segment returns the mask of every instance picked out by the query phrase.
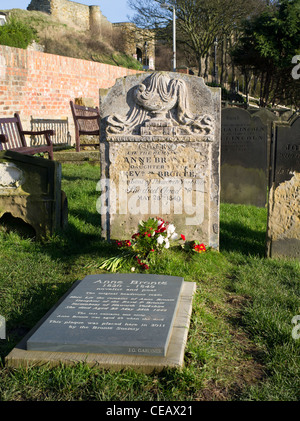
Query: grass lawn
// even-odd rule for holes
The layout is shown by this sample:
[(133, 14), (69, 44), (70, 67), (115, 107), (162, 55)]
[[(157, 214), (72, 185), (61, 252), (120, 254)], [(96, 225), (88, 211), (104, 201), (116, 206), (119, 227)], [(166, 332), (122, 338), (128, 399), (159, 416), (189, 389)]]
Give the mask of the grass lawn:
[[(212, 401), (297, 401), (300, 397), (300, 339), (292, 338), (292, 318), (300, 313), (300, 263), (292, 260), (264, 259), (267, 211), (249, 206), (222, 204), (220, 226), (220, 250), (188, 256), (180, 250), (167, 250), (148, 273), (182, 276), (185, 280), (197, 283), (184, 367), (151, 374), (138, 374), (131, 370), (110, 371), (89, 367), (83, 363), (70, 367), (60, 366), (53, 369), (47, 366), (17, 369), (4, 366), (4, 358), (20, 340), (76, 281), (90, 274), (100, 273), (99, 266), (104, 259), (114, 255), (115, 248), (100, 239), (100, 216), (96, 210), (96, 202), (99, 196), (96, 187), (100, 172), (99, 168), (86, 164), (79, 166), (64, 164), (63, 169), (63, 189), (67, 194), (69, 206), (69, 225), (66, 231), (42, 242), (37, 242), (21, 237), (16, 233), (0, 232), (0, 314), (6, 318), (6, 340), (0, 340), (0, 354), (2, 361), (0, 368), (0, 401), (7, 401), (94, 401)], [(130, 272), (129, 266), (123, 268), (122, 272)]]

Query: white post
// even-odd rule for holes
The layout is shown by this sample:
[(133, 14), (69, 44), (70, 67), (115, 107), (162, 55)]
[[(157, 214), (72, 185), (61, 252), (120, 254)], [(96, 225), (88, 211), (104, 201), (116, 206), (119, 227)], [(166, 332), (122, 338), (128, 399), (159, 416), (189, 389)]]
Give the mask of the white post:
[(176, 72), (176, 19), (175, 6), (173, 6), (173, 71)]

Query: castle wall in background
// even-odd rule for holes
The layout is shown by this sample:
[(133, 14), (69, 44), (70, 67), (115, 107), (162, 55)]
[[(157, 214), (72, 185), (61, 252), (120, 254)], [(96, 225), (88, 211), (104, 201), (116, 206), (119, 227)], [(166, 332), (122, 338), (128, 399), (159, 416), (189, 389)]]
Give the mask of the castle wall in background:
[(83, 31), (91, 31), (95, 36), (103, 34), (107, 35), (109, 33), (119, 37), (125, 52), (138, 60), (147, 68), (154, 70), (155, 64), (155, 43), (153, 35), (150, 31), (137, 29), (135, 25), (129, 22), (111, 23), (107, 19), (102, 13), (99, 6), (89, 6), (67, 0), (32, 0), (26, 9), (43, 12), (49, 14), (59, 21), (79, 28)]
[(112, 25), (102, 13), (99, 6), (89, 6), (67, 0), (32, 0), (27, 8), (29, 10), (34, 10), (47, 13), (62, 22), (75, 25), (82, 28), (82, 30), (91, 30), (100, 32), (104, 26), (108, 26), (111, 28)]

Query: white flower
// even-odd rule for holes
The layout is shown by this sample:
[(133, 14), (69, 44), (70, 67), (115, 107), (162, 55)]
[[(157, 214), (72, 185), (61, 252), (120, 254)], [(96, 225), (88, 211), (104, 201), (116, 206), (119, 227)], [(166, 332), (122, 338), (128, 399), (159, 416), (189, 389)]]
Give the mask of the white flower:
[(164, 237), (161, 235), (159, 235), (157, 239), (157, 243), (161, 245), (161, 243), (162, 245), (164, 241)]
[(179, 237), (177, 233), (175, 232), (171, 235), (170, 240), (172, 240), (173, 241), (178, 239)]
[(134, 272), (135, 271), (135, 267), (131, 267), (131, 272)]
[(166, 238), (165, 240), (165, 244), (164, 248), (168, 249), (170, 246), (169, 240)]
[(167, 230), (167, 235), (168, 237), (172, 235), (175, 231), (176, 228), (175, 227), (173, 224), (169, 224), (171, 225), (168, 225)]

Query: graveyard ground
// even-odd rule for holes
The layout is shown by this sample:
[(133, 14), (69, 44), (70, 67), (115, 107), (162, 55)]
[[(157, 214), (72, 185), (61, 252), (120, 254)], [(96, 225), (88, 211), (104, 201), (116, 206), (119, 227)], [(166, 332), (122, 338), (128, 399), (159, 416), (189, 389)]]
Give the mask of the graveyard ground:
[[(197, 283), (192, 316), (185, 356), (185, 366), (181, 369), (165, 371), (148, 375), (127, 370), (115, 372), (93, 368), (80, 364), (70, 367), (61, 366), (54, 368), (46, 366), (23, 369), (8, 368), (4, 364), (4, 358), (21, 338), (27, 333), (70, 287), (75, 281), (89, 274), (100, 273), (99, 266), (102, 261), (116, 252), (115, 248), (100, 239), (100, 216), (96, 210), (96, 202), (100, 194), (96, 190), (96, 184), (99, 178), (99, 167), (86, 164), (80, 166), (63, 164), (63, 189), (67, 194), (69, 205), (69, 225), (66, 231), (42, 242), (35, 242), (14, 232), (0, 232), (0, 313), (7, 321), (6, 340), (0, 340), (0, 353), (2, 360), (0, 367), (0, 401), (66, 401), (70, 400), (133, 401), (177, 400), (182, 401), (214, 400), (295, 401), (300, 399), (300, 365), (299, 360), (300, 340), (292, 338), (292, 318), (299, 314), (300, 272), (299, 261), (264, 259), (267, 210), (263, 208), (225, 204), (221, 204), (220, 235), (220, 252), (211, 251), (188, 256), (181, 250), (168, 250), (149, 271), (152, 273), (181, 276), (187, 281), (193, 281)], [(122, 272), (129, 272), (131, 267), (123, 267)]]

